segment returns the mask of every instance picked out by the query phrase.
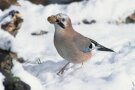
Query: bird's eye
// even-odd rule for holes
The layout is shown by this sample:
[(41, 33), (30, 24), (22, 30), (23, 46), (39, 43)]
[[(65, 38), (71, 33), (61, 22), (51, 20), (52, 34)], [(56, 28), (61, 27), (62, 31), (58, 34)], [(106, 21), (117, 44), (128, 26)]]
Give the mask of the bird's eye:
[(64, 20), (66, 19), (62, 18), (62, 22), (66, 21)]
[(92, 49), (92, 44), (91, 45), (90, 43), (89, 48)]

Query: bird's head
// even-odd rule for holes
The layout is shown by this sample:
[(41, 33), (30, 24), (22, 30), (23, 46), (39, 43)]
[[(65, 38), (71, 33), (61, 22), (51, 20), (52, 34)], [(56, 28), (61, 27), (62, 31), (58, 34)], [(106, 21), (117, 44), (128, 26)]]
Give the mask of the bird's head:
[(65, 28), (73, 26), (71, 25), (71, 21), (69, 17), (65, 14), (60, 13), (58, 14), (49, 16), (47, 19), (50, 23), (55, 25), (55, 28), (61, 29), (65, 29)]

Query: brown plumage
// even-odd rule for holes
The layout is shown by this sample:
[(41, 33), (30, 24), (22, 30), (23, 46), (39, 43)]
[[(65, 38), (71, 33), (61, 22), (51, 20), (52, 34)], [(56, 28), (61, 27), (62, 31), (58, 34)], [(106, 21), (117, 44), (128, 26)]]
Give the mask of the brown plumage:
[(58, 74), (62, 74), (64, 71), (64, 70), (66, 67), (70, 62), (75, 64), (78, 63), (82, 63), (90, 59), (92, 55), (91, 51), (94, 49), (97, 49), (101, 51), (109, 51), (113, 52), (113, 50), (107, 48), (101, 45), (95, 41), (84, 36), (77, 32), (73, 29), (72, 24), (70, 19), (67, 15), (63, 14), (60, 13), (60, 14), (55, 15), (48, 17), (48, 21), (53, 24), (54, 24), (55, 28), (54, 40), (54, 44), (58, 52), (61, 56), (62, 57), (68, 61), (68, 62), (58, 73)]

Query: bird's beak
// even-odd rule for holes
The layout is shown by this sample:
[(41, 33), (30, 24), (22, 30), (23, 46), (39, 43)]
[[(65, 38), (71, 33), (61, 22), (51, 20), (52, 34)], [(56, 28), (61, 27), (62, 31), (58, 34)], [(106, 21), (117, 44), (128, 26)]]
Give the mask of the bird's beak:
[(46, 19), (52, 24), (53, 24), (58, 20), (56, 16), (54, 15), (50, 16)]
[(57, 23), (58, 25), (64, 29), (65, 27), (65, 25), (61, 22), (60, 21), (57, 17), (58, 16), (53, 15), (51, 16), (50, 16), (46, 19), (52, 24)]
[(101, 46), (98, 47), (97, 50), (102, 51), (114, 52), (116, 52), (111, 49), (105, 47), (101, 45)]

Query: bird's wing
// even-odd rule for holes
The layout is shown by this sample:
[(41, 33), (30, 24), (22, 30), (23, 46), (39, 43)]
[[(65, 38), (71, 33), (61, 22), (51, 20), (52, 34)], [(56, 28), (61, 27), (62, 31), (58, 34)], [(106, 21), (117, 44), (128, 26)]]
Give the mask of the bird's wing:
[(106, 47), (105, 47), (94, 40), (93, 40), (89, 38), (85, 37), (82, 35), (78, 33), (77, 33), (75, 37), (74, 38), (74, 43), (76, 47), (77, 45), (77, 48), (81, 51), (85, 53), (89, 52), (94, 49), (96, 49), (100, 51), (104, 51), (115, 52), (113, 50)]
[(94, 40), (88, 39), (90, 38), (85, 37), (82, 35), (78, 33), (77, 33), (74, 38), (74, 43), (77, 48), (81, 51), (85, 53), (89, 52), (93, 49), (94, 45), (92, 42), (93, 41), (94, 43)]

